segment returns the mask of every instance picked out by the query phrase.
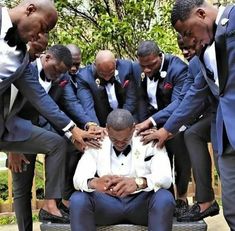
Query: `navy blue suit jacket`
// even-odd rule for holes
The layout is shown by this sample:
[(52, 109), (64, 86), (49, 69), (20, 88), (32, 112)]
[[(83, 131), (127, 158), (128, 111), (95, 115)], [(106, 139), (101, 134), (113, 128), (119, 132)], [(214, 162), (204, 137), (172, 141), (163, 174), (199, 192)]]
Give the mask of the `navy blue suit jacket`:
[[(25, 70), (23, 75), (18, 76), (18, 79), (14, 79), (14, 85), (18, 88), (19, 92), (14, 103), (12, 108), (10, 112), (3, 122), (0, 121), (0, 127), (3, 128), (3, 134), (0, 134), (1, 139), (8, 141), (22, 141), (26, 140), (30, 137), (32, 129), (32, 125), (31, 121), (20, 118), (17, 114), (21, 109), (25, 102), (27, 98), (34, 107), (52, 123), (57, 129), (57, 130), (61, 130), (68, 125), (71, 120), (63, 113), (49, 95), (47, 94), (38, 81), (38, 78), (30, 64)], [(25, 96), (26, 98), (22, 97)]]
[[(60, 108), (63, 111), (71, 118), (72, 118), (74, 122), (82, 127), (84, 127), (84, 118), (86, 115), (84, 111), (75, 94), (76, 90), (72, 85), (70, 76), (66, 73), (65, 75), (57, 81), (53, 82), (51, 87), (48, 93), (51, 97), (57, 104)], [(33, 106), (30, 102), (27, 102), (23, 107), (19, 114), (19, 116), (25, 119), (31, 120), (34, 124), (39, 126), (42, 127), (51, 127), (49, 126), (48, 125), (48, 121), (42, 116), (40, 116), (40, 114)], [(37, 66), (33, 64), (32, 66), (31, 64), (32, 71), (35, 76), (35, 77), (39, 75), (38, 74)], [(61, 133), (61, 131), (57, 132)]]
[[(216, 148), (220, 156), (224, 151), (226, 146), (227, 145), (223, 143), (224, 139), (224, 134), (226, 134), (229, 142), (233, 149), (235, 149), (235, 137), (234, 133), (235, 129), (235, 124), (233, 118), (235, 118), (235, 72), (233, 63), (235, 62), (235, 42), (234, 38), (235, 28), (235, 7), (233, 7), (228, 16), (229, 20), (223, 28), (225, 30), (219, 35), (218, 25), (217, 28), (215, 38), (215, 43), (217, 59), (217, 63), (219, 83), (219, 100), (216, 119), (216, 133), (214, 133), (212, 139), (216, 140), (218, 145)], [(205, 99), (209, 93), (209, 88), (205, 79), (205, 76), (200, 72), (195, 80), (195, 84), (190, 89), (187, 93), (183, 101), (185, 101), (184, 104), (186, 108), (187, 106), (187, 111), (174, 113), (167, 122), (164, 127), (169, 131), (173, 132), (180, 127), (184, 120), (187, 120), (190, 115), (194, 113), (194, 111)], [(221, 42), (225, 37), (225, 43)]]
[(235, 41), (234, 37), (235, 31), (235, 8), (234, 5), (229, 13), (228, 18), (229, 20), (225, 26), (222, 26), (220, 22), (215, 35), (215, 45), (216, 49), (217, 63), (219, 82), (219, 88), (220, 92), (219, 103), (217, 113), (216, 124), (218, 147), (218, 153), (222, 154), (226, 146), (224, 142), (224, 134), (226, 133), (229, 142), (233, 149), (235, 149), (235, 124), (234, 120), (235, 116), (235, 71), (234, 67), (235, 57)]
[[(93, 121), (97, 123), (101, 126), (106, 126), (106, 119), (109, 112), (109, 109), (104, 106), (104, 102), (102, 98), (100, 93), (105, 88), (102, 86), (98, 87), (95, 80), (97, 76), (95, 70), (94, 65), (89, 65), (80, 71), (79, 70), (78, 87), (78, 96), (85, 111), (89, 117), (89, 121)], [(133, 79), (132, 62), (127, 60), (122, 60), (118, 59), (116, 62), (116, 69), (118, 70), (118, 74), (120, 81), (121, 86), (122, 84), (121, 94), (121, 98), (117, 98), (120, 108), (128, 109), (131, 113), (135, 113), (136, 104), (136, 95), (134, 83)]]
[[(183, 102), (181, 105), (181, 103), (187, 92), (194, 83), (196, 76), (199, 74), (200, 70), (200, 62), (199, 58), (196, 56), (189, 62), (188, 69), (188, 73), (180, 94), (178, 98), (162, 110), (158, 112), (153, 115), (152, 116), (156, 123), (165, 123), (168, 119), (173, 113), (176, 110), (180, 112), (183, 112), (187, 110), (187, 106), (185, 106)], [(191, 121), (193, 121), (198, 118), (198, 116), (202, 114), (207, 107), (208, 107), (210, 103), (210, 99), (208, 97), (208, 100), (206, 100), (195, 110), (193, 116), (192, 114), (191, 118), (188, 118), (186, 122), (188, 123)]]
[(65, 85), (61, 99), (58, 105), (60, 106), (61, 110), (65, 112), (68, 117), (72, 119), (79, 127), (84, 128), (84, 127), (86, 123), (91, 121), (88, 115), (85, 111), (78, 96), (78, 85), (71, 80), (71, 76), (68, 74), (66, 74), (61, 81), (63, 81), (63, 79), (65, 79), (69, 80), (68, 84)]
[[(159, 99), (163, 101), (163, 108), (159, 108), (159, 112), (164, 108), (169, 107), (170, 103), (178, 99), (183, 86), (184, 82), (187, 77), (187, 72), (188, 68), (186, 63), (184, 63), (181, 59), (177, 57), (172, 55), (166, 54), (165, 57), (163, 66), (162, 71), (165, 71), (167, 73), (165, 78), (163, 80), (163, 86), (162, 90), (161, 99)], [(147, 77), (145, 77), (143, 81), (141, 78), (141, 68), (139, 64), (135, 63), (133, 68), (134, 70), (136, 83), (138, 87), (139, 100), (138, 101), (138, 112), (139, 122), (141, 122), (153, 115), (150, 114), (148, 109), (149, 105), (149, 99), (147, 93)], [(168, 111), (164, 111), (162, 116), (163, 116)], [(170, 88), (165, 88), (165, 86), (170, 86)], [(159, 120), (158, 123), (162, 123)], [(156, 97), (157, 99), (157, 92)]]

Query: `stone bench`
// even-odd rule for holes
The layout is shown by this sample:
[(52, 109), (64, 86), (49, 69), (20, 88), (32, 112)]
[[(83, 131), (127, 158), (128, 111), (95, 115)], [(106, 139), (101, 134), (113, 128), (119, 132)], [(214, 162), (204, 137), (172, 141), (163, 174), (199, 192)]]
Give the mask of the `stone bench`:
[[(173, 231), (206, 231), (207, 229), (207, 224), (202, 220), (203, 221), (193, 222), (180, 222), (174, 221), (173, 226)], [(118, 224), (120, 225), (102, 226), (97, 227), (97, 231), (146, 231), (148, 230), (147, 227), (143, 226), (126, 224)], [(62, 224), (48, 223), (44, 223), (40, 225), (41, 231), (71, 231), (70, 226), (69, 224)]]

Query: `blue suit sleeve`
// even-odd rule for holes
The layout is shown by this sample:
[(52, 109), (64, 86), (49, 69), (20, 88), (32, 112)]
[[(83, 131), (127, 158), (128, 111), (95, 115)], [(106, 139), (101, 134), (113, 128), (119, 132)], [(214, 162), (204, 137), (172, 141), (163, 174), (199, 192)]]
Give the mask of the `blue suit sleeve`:
[(178, 107), (185, 96), (187, 92), (190, 88), (194, 82), (194, 76), (200, 72), (200, 69), (196, 67), (196, 73), (195, 70), (195, 65), (197, 61), (197, 59), (192, 59), (190, 63), (189, 62), (187, 77), (184, 82), (182, 89), (177, 99), (170, 103), (167, 107), (160, 111), (154, 114), (152, 117), (155, 121), (157, 123), (165, 123), (170, 116), (171, 116), (174, 111)]
[(90, 90), (89, 85), (84, 79), (83, 81), (82, 76), (78, 75), (78, 85), (77, 98), (80, 99), (81, 104), (84, 109), (86, 114), (87, 114), (90, 119), (90, 121), (97, 122), (95, 123), (99, 124), (98, 118), (97, 118), (94, 106), (94, 102), (92, 93), (91, 92), (91, 88)]
[(25, 70), (24, 74), (18, 79), (14, 82), (14, 84), (18, 89), (30, 102), (39, 112), (41, 114), (51, 122), (58, 130), (62, 130), (64, 128), (69, 124), (71, 120), (61, 111), (57, 105), (52, 99), (45, 91), (38, 81), (38, 80), (32, 72), (30, 68), (30, 66), (28, 66)]
[(133, 114), (135, 113), (137, 105), (137, 101), (136, 86), (132, 75), (131, 77), (130, 75), (130, 79), (127, 87), (126, 94), (126, 100), (124, 106), (123, 104), (123, 108), (129, 111)]
[(189, 120), (190, 121), (194, 114), (200, 109), (201, 109), (201, 104), (204, 103), (207, 98), (210, 94), (210, 90), (201, 72), (199, 72), (195, 79), (194, 83), (187, 92), (184, 98), (180, 104), (164, 125), (164, 128), (168, 131), (172, 133), (176, 133), (182, 125), (186, 124)]
[(171, 67), (167, 74), (168, 75), (170, 76), (170, 80), (173, 84), (173, 90), (171, 99), (171, 103), (166, 107), (153, 115), (152, 117), (156, 123), (165, 123), (165, 122), (170, 116), (180, 103), (181, 101), (179, 96), (183, 94), (183, 90), (185, 94), (186, 88), (185, 83), (184, 83), (188, 78), (188, 68), (186, 64), (181, 60), (177, 57), (174, 57), (171, 64)]
[(75, 94), (70, 82), (71, 81), (69, 81), (64, 88), (62, 96), (62, 100), (60, 100), (60, 104), (61, 104), (65, 113), (71, 118), (72, 118), (75, 123), (81, 127), (84, 128), (85, 124), (88, 122), (90, 122), (90, 119), (86, 113), (79, 100)]

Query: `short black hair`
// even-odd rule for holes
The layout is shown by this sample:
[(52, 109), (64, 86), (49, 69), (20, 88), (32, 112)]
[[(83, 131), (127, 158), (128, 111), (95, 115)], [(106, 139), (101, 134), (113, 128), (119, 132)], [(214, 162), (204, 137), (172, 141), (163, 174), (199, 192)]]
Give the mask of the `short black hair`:
[(205, 2), (205, 0), (176, 0), (173, 6), (171, 14), (171, 23), (173, 27), (174, 27), (178, 20), (180, 20), (182, 22), (188, 19), (191, 13), (193, 8), (203, 5)]
[(109, 113), (109, 114), (107, 118), (107, 122), (106, 125), (108, 129), (110, 127), (117, 131), (124, 130), (124, 129), (133, 127), (134, 123), (134, 119), (132, 115), (128, 110), (122, 109), (116, 109)]
[(139, 44), (137, 51), (137, 56), (140, 57), (145, 57), (151, 54), (153, 54), (157, 56), (159, 56), (161, 52), (160, 48), (158, 46), (155, 41), (150, 40), (146, 40), (148, 41), (144, 41)]
[(73, 63), (72, 58), (71, 52), (70, 51), (66, 46), (60, 45), (56, 44), (58, 45), (54, 45), (47, 50), (47, 54), (48, 53), (52, 54), (55, 58), (57, 60), (60, 62), (63, 62), (68, 69), (70, 69), (71, 68)]

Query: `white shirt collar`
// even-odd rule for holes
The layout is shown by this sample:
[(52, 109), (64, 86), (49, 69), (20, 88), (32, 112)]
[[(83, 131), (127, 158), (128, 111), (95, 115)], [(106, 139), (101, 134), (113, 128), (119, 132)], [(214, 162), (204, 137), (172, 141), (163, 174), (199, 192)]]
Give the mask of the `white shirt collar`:
[(219, 21), (222, 16), (223, 12), (224, 12), (225, 8), (224, 6), (220, 6), (218, 10), (218, 12), (215, 23), (217, 24), (215, 25), (218, 25)]
[(41, 58), (40, 57), (36, 59), (36, 63), (38, 71), (39, 77), (40, 75), (40, 74), (43, 68), (42, 65)]
[(48, 93), (52, 85), (52, 82), (51, 81), (47, 81), (43, 80), (42, 79), (40, 74), (43, 68), (42, 65), (41, 59), (39, 58), (37, 58), (36, 61), (38, 72), (38, 78), (39, 82), (43, 88), (44, 88), (47, 93)]
[(10, 27), (11, 28), (13, 25), (11, 19), (9, 15), (8, 10), (6, 7), (3, 7), (2, 10), (2, 19), (4, 19), (4, 23), (2, 23), (1, 34), (2, 35), (0, 35), (2, 39), (4, 38), (6, 34)]

